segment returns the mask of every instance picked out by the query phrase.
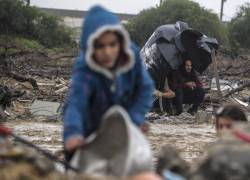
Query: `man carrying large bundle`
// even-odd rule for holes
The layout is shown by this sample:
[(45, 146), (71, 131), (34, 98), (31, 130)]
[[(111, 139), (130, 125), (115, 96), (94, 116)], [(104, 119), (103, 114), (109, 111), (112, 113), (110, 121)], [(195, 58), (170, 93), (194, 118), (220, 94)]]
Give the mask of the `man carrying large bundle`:
[[(173, 71), (177, 71), (187, 58), (189, 59), (192, 65), (192, 69), (200, 73), (202, 73), (209, 65), (212, 61), (212, 54), (213, 50), (218, 48), (218, 43), (216, 39), (210, 38), (198, 31), (189, 27), (186, 23), (178, 21), (176, 24), (169, 24), (158, 27), (148, 40), (142, 49), (141, 54), (145, 65), (155, 84), (156, 90), (164, 93), (164, 85), (167, 78), (170, 85), (173, 77), (174, 80), (176, 77), (170, 74), (174, 74)], [(167, 99), (172, 99), (177, 96), (176, 92), (173, 96), (165, 98)], [(196, 112), (196, 106), (190, 112)], [(174, 88), (170, 86), (171, 91), (174, 91)], [(180, 107), (178, 114), (182, 112)], [(192, 86), (190, 82), (190, 88)], [(169, 76), (172, 76), (170, 79)]]

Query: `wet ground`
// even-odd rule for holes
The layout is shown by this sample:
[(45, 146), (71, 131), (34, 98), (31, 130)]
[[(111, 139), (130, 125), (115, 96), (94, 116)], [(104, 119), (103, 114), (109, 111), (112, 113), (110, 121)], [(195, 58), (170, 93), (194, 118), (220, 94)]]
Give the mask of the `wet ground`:
[(152, 124), (152, 131), (148, 137), (152, 145), (153, 151), (156, 157), (159, 152), (161, 147), (167, 144), (172, 146), (176, 148), (180, 153), (181, 157), (191, 164), (195, 164), (198, 160), (206, 155), (206, 147), (211, 143), (215, 141), (216, 139), (215, 133), (214, 126), (210, 124), (184, 124), (186, 123), (180, 124), (173, 124), (164, 123), (160, 124)]
[(12, 128), (16, 135), (18, 135), (26, 139), (43, 148), (44, 149), (48, 150), (53, 153), (57, 153), (58, 151), (62, 150), (62, 123), (58, 122), (43, 122), (29, 121), (25, 121), (21, 120), (23, 121), (11, 121), (5, 124), (9, 127)]
[[(157, 116), (150, 124), (151, 129), (148, 135), (153, 151), (156, 157), (162, 146), (169, 144), (176, 148), (181, 154), (184, 159), (192, 164), (199, 158), (205, 155), (205, 150), (208, 145), (216, 140), (215, 131), (214, 125), (211, 123), (199, 122), (198, 123), (194, 117), (183, 116), (175, 117)], [(18, 120), (9, 121), (6, 125), (12, 128), (16, 134), (21, 136), (29, 140), (35, 144), (56, 154), (62, 150), (62, 124), (60, 121), (54, 122), (46, 122), (40, 121), (38, 122), (34, 120), (30, 121)]]

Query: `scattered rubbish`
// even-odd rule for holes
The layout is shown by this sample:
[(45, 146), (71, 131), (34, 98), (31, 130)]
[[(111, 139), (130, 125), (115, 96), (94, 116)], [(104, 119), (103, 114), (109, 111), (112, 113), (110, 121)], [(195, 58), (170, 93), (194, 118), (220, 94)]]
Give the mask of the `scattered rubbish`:
[(35, 100), (35, 101), (30, 108), (31, 113), (36, 116), (53, 116), (59, 113), (60, 103), (55, 102), (51, 102), (45, 101)]
[(242, 101), (237, 98), (233, 98), (235, 101), (241, 105), (246, 107), (249, 106), (249, 103), (246, 103)]
[[(50, 55), (37, 55), (33, 53), (20, 56), (13, 57), (12, 61), (14, 62), (13, 71), (34, 79), (37, 83), (39, 90), (34, 89), (29, 82), (21, 82), (11, 77), (3, 76), (0, 79), (0, 84), (9, 88), (8, 89), (2, 88), (4, 90), (0, 95), (0, 99), (8, 100), (8, 93), (11, 93), (11, 103), (8, 111), (4, 108), (0, 112), (7, 119), (6, 123), (18, 134), (25, 137), (33, 143), (40, 146), (53, 154), (63, 150), (62, 143), (62, 125), (60, 121), (53, 123), (61, 112), (60, 108), (66, 97), (70, 82), (69, 79), (74, 58), (68, 59), (56, 59)], [(149, 139), (155, 158), (161, 147), (167, 144), (171, 144), (181, 152), (181, 156), (192, 165), (195, 161), (202, 156), (206, 156), (205, 150), (208, 144), (216, 141), (216, 136), (214, 124), (209, 121), (214, 111), (225, 102), (214, 102), (210, 100), (206, 102), (203, 107), (203, 111), (198, 111), (197, 116), (192, 116), (188, 113), (184, 113), (179, 116), (170, 116), (165, 113), (149, 113), (146, 118), (150, 123), (150, 130), (146, 137)], [(226, 59), (219, 69), (221, 87), (223, 95), (236, 89), (230, 94), (231, 98), (224, 97), (223, 99), (230, 100), (248, 110), (250, 102), (250, 86), (242, 86), (249, 81), (249, 71), (245, 71), (249, 68), (250, 59), (243, 60), (239, 58), (237, 62)], [(212, 94), (211, 91), (217, 91), (215, 81), (208, 72), (204, 72), (204, 79), (203, 83), (207, 85), (206, 88), (207, 95)], [(39, 171), (44, 171), (43, 167), (49, 167), (45, 161), (44, 165), (40, 165)], [(9, 176), (9, 172), (14, 166), (10, 166), (6, 174)], [(27, 172), (26, 168), (19, 173), (22, 175)], [(25, 155), (31, 155), (30, 151), (25, 151)], [(56, 155), (63, 159), (62, 153)], [(250, 113), (246, 113), (250, 119)], [(231, 62), (233, 66), (229, 69)], [(244, 71), (244, 74), (238, 74)], [(1, 109), (3, 104), (0, 103)], [(40, 160), (35, 161), (40, 162)]]
[(56, 91), (55, 90), (55, 94), (57, 94), (66, 93), (68, 89), (68, 88), (69, 87), (65, 86), (61, 88)]
[(212, 113), (209, 113), (205, 111), (198, 111), (196, 115), (196, 118), (197, 122), (203, 123), (201, 122), (209, 122), (212, 118)]
[[(236, 89), (238, 87), (237, 83), (233, 83), (226, 80), (221, 80), (221, 79), (219, 80), (220, 86), (222, 93), (224, 92), (225, 94), (225, 91), (229, 91), (233, 89)], [(211, 90), (217, 91), (216, 83), (216, 79), (214, 78), (213, 77), (211, 84)]]

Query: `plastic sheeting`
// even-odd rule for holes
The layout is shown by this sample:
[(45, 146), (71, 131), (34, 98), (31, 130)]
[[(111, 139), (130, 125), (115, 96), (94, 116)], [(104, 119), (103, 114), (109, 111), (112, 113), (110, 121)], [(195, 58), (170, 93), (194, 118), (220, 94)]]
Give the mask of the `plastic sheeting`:
[(183, 63), (185, 59), (191, 59), (193, 63), (193, 67), (197, 72), (202, 73), (209, 65), (212, 61), (212, 53), (213, 49), (218, 49), (218, 43), (216, 39), (208, 37), (202, 33), (196, 30), (189, 27), (187, 23), (181, 22), (179, 21), (175, 23), (177, 24), (165, 25), (158, 27), (148, 40), (144, 46), (141, 51), (141, 55), (144, 61), (145, 66), (156, 83), (162, 80), (173, 70), (177, 69)]

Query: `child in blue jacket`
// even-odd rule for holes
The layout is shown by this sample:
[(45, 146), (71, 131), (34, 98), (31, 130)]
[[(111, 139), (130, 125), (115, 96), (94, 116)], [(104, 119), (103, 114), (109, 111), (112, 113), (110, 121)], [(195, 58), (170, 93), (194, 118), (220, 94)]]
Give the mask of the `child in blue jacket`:
[(64, 123), (64, 142), (65, 150), (70, 152), (83, 145), (85, 139), (99, 127), (102, 116), (112, 105), (119, 105), (126, 109), (132, 120), (136, 125), (141, 126), (144, 121), (144, 117), (151, 107), (153, 95), (153, 83), (143, 66), (137, 47), (131, 42), (128, 34), (116, 16), (110, 12), (99, 6), (94, 6), (89, 12), (84, 22), (82, 31), (81, 42), (81, 52), (79, 57), (74, 66), (72, 77), (72, 82), (68, 98), (63, 115)]

